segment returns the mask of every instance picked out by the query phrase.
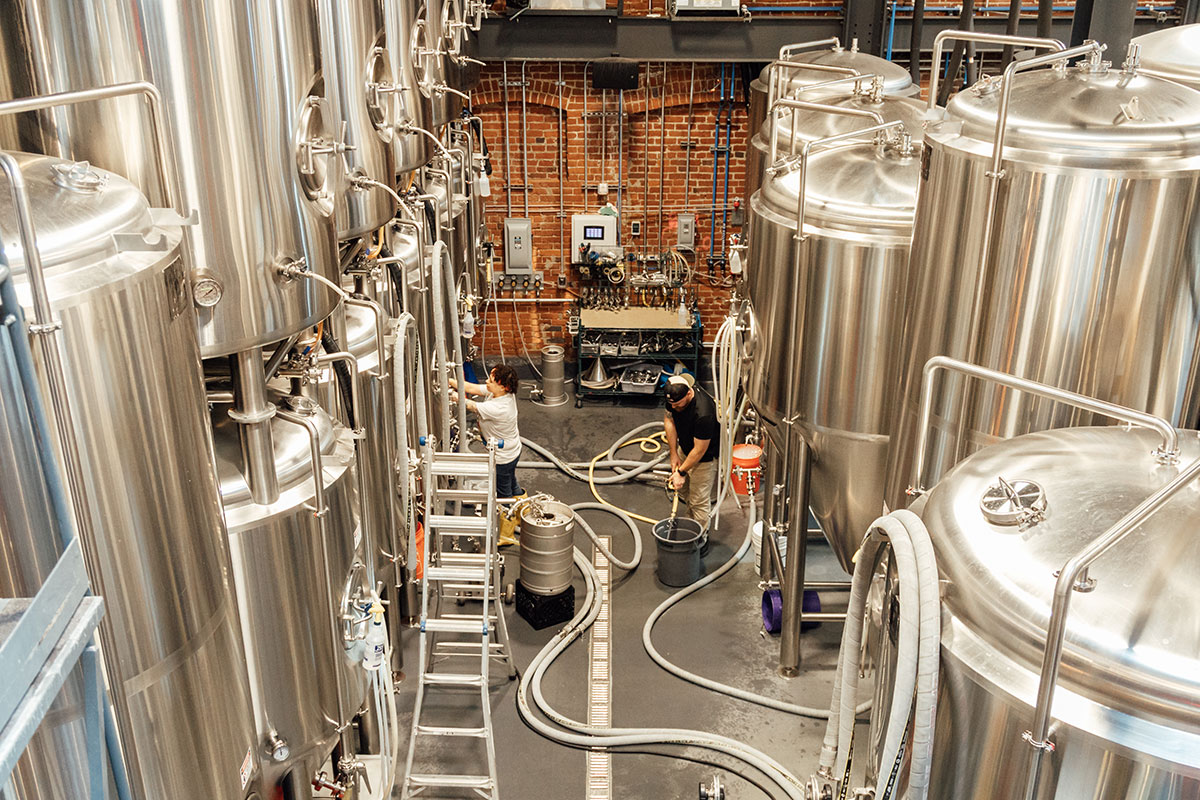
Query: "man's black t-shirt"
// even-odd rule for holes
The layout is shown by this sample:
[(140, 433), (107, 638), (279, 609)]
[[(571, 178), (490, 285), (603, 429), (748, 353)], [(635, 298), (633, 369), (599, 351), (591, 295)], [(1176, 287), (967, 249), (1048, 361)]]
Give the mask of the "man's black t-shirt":
[(691, 401), (682, 409), (677, 411), (668, 406), (677, 434), (678, 446), (684, 457), (693, 449), (695, 439), (708, 440), (709, 444), (706, 451), (700, 460), (706, 462), (714, 460), (719, 454), (719, 427), (713, 402), (702, 390), (695, 390)]

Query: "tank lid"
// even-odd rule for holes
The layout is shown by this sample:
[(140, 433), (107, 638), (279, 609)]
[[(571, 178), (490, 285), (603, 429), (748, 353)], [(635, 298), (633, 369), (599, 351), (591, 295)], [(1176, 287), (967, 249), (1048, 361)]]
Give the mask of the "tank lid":
[[(919, 148), (913, 146), (907, 151), (896, 144), (881, 146), (871, 142), (850, 142), (815, 152), (809, 158), (806, 182), (805, 223), (883, 231), (891, 229), (907, 236), (913, 224), (920, 174)], [(798, 169), (765, 180), (759, 194), (760, 200), (771, 210), (795, 224), (800, 176)]]
[[(884, 96), (875, 100), (868, 91), (857, 93), (817, 92), (803, 95), (800, 99), (837, 107), (878, 113), (885, 122), (901, 121), (914, 142), (919, 144), (924, 137), (925, 105), (918, 98)], [(849, 132), (874, 125), (870, 119), (797, 108), (794, 114), (790, 112), (780, 114), (777, 121), (780, 153), (786, 153), (791, 140), (794, 118), (795, 136), (797, 143)], [(771, 122), (768, 116), (760, 131), (765, 148), (770, 146)]]
[[(935, 546), (946, 607), (984, 641), (1036, 674), (1040, 670), (1056, 573), (1073, 556), (1200, 456), (1200, 433), (1181, 432), (1181, 462), (1164, 466), (1153, 456), (1159, 436), (1146, 430), (1105, 427), (1068, 429), (1027, 435), (986, 448), (966, 459), (929, 493), (922, 514)], [(1069, 689), (1123, 712), (1196, 724), (1196, 698), (1200, 696), (1200, 583), (1200, 547), (1195, 520), (1200, 517), (1200, 484), (1192, 483), (1132, 534), (1092, 564), (1088, 575), (1096, 581), (1091, 591), (1072, 594), (1061, 680)], [(994, 491), (1001, 478), (1014, 490), (1007, 502)], [(991, 514), (1007, 512), (1015, 519), (990, 519)]]
[[(1157, 77), (1108, 68), (1091, 69), (1086, 63), (1065, 69), (1046, 69), (1017, 74), (1014, 80), (1006, 126), (1006, 145), (1033, 151), (1083, 154), (1101, 158), (1109, 156), (1185, 155), (1200, 151), (1200, 92)], [(946, 119), (963, 121), (962, 135), (987, 143), (989, 150), (994, 137), (1002, 80), (988, 78), (957, 94), (946, 108)]]
[(1140, 56), (1142, 69), (1160, 76), (1186, 84), (1200, 90), (1200, 24), (1191, 24), (1156, 31), (1137, 37), (1131, 41), (1141, 46)]
[[(851, 69), (865, 75), (869, 74), (878, 75), (883, 79), (883, 91), (889, 95), (907, 95), (919, 92), (919, 87), (915, 87), (908, 70), (895, 63), (871, 54), (839, 47), (831, 49), (797, 53), (789, 57), (789, 61), (802, 62)], [(839, 76), (828, 71), (797, 69), (784, 69), (778, 79), (786, 80), (788, 91), (808, 85), (833, 79)], [(760, 77), (765, 86), (769, 85), (770, 76), (768, 67), (761, 72)]]
[[(217, 472), (222, 503), (227, 509), (252, 502), (249, 487), (241, 469), (242, 457), (237, 424), (228, 415), (229, 405), (218, 405), (213, 407), (212, 416)], [(308, 432), (302, 427), (275, 417), (270, 422), (274, 445), (277, 476), (281, 493), (304, 483), (312, 484), (310, 444)], [(273, 396), (272, 401), (278, 408), (308, 415), (316, 424), (320, 437), (322, 454), (327, 458), (323, 467), (342, 466), (329, 461), (334, 457), (340, 431), (344, 430), (335, 424), (325, 410), (305, 398), (296, 398)]]
[[(43, 264), (48, 271), (67, 264), (82, 269), (125, 251), (166, 251), (177, 243), (178, 235), (158, 227), (148, 202), (134, 184), (120, 176), (87, 164), (27, 153), (12, 153), (19, 164), (33, 210), (36, 239)], [(0, 238), (13, 274), (24, 274), (24, 259), (7, 177), (0, 172)]]

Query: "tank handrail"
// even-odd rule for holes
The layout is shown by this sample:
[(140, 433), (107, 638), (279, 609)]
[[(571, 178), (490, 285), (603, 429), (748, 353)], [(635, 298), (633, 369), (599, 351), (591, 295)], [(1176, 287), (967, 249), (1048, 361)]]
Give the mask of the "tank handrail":
[(51, 108), (92, 102), (139, 94), (145, 95), (149, 101), (151, 124), (154, 133), (155, 149), (168, 205), (174, 206), (181, 220), (191, 216), (185, 211), (173, 152), (167, 144), (165, 128), (164, 102), (160, 91), (153, 83), (143, 81), (114, 84), (90, 89), (62, 92), (28, 97), (0, 102), (0, 116), (23, 113)]
[(1030, 380), (945, 356), (935, 356), (925, 363), (919, 410), (919, 426), (913, 482), (907, 491), (911, 495), (924, 494), (927, 490), (922, 484), (929, 430), (931, 426), (933, 389), (935, 374), (940, 370), (955, 372), (1012, 389), (1059, 402), (1091, 412), (1105, 415), (1129, 424), (1153, 430), (1161, 436), (1162, 442), (1152, 453), (1160, 463), (1169, 464), (1177, 462), (1179, 453), (1178, 434), (1175, 428), (1164, 418), (1046, 384)]
[(783, 79), (779, 77), (780, 73), (789, 70), (793, 73), (803, 70), (828, 73), (851, 77), (863, 74), (852, 68), (833, 65), (818, 64), (780, 59), (769, 63), (766, 68), (768, 72), (767, 102), (769, 106), (775, 103), (783, 89), (780, 85)]
[(341, 350), (330, 353), (325, 353), (316, 357), (315, 363), (318, 367), (329, 366), (339, 361), (347, 362), (350, 372), (349, 390), (351, 397), (351, 411), (354, 418), (354, 425), (353, 432), (356, 438), (361, 438), (364, 433), (364, 423), (362, 413), (360, 396), (357, 384), (357, 376), (359, 372), (359, 363), (357, 357), (348, 351)]
[[(424, 227), (414, 220), (398, 215), (389, 223), (397, 227), (410, 228), (415, 232), (417, 242), (419, 263), (417, 272), (420, 279), (418, 291), (427, 291), (425, 264), (424, 263), (426, 246), (425, 241)], [(402, 209), (405, 214), (415, 215), (414, 211), (406, 203), (402, 205)]]
[(1022, 737), (1032, 748), (1026, 795), (1027, 800), (1035, 800), (1043, 757), (1056, 746), (1048, 737), (1053, 697), (1058, 678), (1064, 646), (1071, 593), (1076, 590), (1090, 591), (1095, 581), (1087, 576), (1088, 567), (1157, 512), (1180, 491), (1200, 476), (1200, 459), (1196, 459), (1169, 482), (1149, 496), (1105, 532), (1064, 564), (1057, 577), (1047, 633), (1047, 641), (1040, 672), (1033, 728), (1024, 732)]
[[(944, 30), (935, 37), (927, 110), (932, 111), (937, 105), (941, 59), (944, 42), (949, 40), (967, 42), (1001, 44), (1012, 46), (1023, 46), (1061, 51), (1065, 50), (1064, 43), (1056, 39), (1028, 37), (955, 30)], [(1012, 61), (1008, 67), (1027, 62)], [(1006, 78), (1008, 74), (1007, 68), (1005, 74)], [(949, 75), (946, 80), (952, 80)]]
[(840, 38), (835, 36), (823, 39), (789, 44), (784, 45), (779, 48), (778, 55), (778, 60), (785, 60), (792, 54), (809, 50), (817, 49), (826, 45), (830, 45), (833, 50), (842, 50), (841, 45)]
[(366, 309), (373, 314), (376, 341), (375, 346), (378, 366), (375, 372), (369, 374), (373, 377), (382, 378), (387, 377), (386, 366), (386, 360), (384, 314), (381, 304), (369, 299), (360, 299), (348, 295), (343, 302), (347, 305)]
[[(829, 104), (819, 104), (819, 109), (813, 109), (811, 105), (796, 105), (807, 101), (798, 100), (798, 95), (804, 92), (853, 82), (856, 87), (854, 91), (858, 91), (862, 81), (869, 78), (873, 80), (873, 88), (882, 89), (882, 79), (877, 75), (857, 73), (853, 75), (821, 82), (802, 87), (796, 93), (797, 97), (791, 97), (772, 101), (767, 116), (770, 121), (771, 133), (768, 162), (772, 167), (776, 166), (778, 158), (778, 128), (776, 115), (780, 108), (791, 108), (793, 116), (789, 139), (789, 150), (794, 152), (797, 126), (795, 116), (797, 110), (803, 109), (825, 111), (835, 107)], [(873, 119), (880, 124), (884, 121), (882, 115), (877, 112), (867, 112), (863, 111), (859, 114), (864, 113), (871, 114)]]

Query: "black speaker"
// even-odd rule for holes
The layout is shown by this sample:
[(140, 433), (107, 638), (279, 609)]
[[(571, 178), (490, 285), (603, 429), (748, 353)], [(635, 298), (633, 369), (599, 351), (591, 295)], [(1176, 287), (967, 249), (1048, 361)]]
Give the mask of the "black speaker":
[(607, 58), (593, 62), (592, 81), (592, 89), (637, 90), (639, 83), (639, 66), (637, 61), (631, 59)]

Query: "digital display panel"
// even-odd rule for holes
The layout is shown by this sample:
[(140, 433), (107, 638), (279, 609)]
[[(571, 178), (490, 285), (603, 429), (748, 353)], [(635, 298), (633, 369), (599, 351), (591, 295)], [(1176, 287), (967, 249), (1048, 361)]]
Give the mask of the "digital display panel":
[(584, 226), (584, 240), (602, 240), (605, 238), (604, 227), (602, 226)]

